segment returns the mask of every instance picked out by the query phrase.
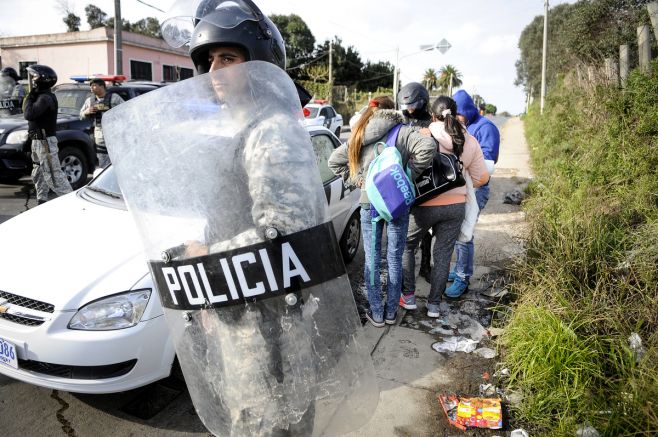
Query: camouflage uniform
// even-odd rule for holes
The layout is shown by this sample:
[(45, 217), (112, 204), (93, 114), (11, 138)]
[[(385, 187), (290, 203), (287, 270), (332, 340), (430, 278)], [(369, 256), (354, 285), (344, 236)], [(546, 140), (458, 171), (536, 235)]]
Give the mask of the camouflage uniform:
[(49, 190), (53, 190), (58, 196), (71, 192), (72, 188), (61, 168), (58, 153), (58, 142), (55, 136), (58, 104), (56, 98), (52, 92), (48, 91), (29, 93), (25, 100), (24, 109), (24, 116), (28, 122), (28, 127), (32, 140), (32, 155), (33, 167), (32, 176), (37, 194), (37, 198), (40, 203), (47, 201)]
[[(106, 146), (102, 126), (102, 114), (108, 110), (124, 102), (124, 100), (118, 94), (114, 93), (111, 94), (106, 92), (105, 96), (101, 98), (93, 95), (87, 98), (80, 111), (80, 119), (91, 118), (94, 120), (94, 137), (97, 153), (98, 164), (99, 168), (105, 168), (111, 163)], [(87, 112), (92, 105), (97, 105), (102, 103), (106, 109), (105, 109), (94, 114), (87, 114)]]
[(32, 177), (35, 187), (38, 201), (44, 201), (48, 200), (48, 194), (51, 189), (59, 196), (66, 194), (72, 191), (71, 186), (61, 167), (58, 155), (58, 142), (56, 136), (50, 136), (43, 140), (34, 139), (31, 144), (33, 165)]

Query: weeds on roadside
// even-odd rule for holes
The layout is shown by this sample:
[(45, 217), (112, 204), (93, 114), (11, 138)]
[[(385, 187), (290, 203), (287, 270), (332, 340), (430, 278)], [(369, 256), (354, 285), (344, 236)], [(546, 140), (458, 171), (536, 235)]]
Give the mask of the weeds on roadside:
[[(604, 436), (641, 436), (658, 435), (658, 178), (656, 170), (658, 163), (658, 64), (656, 60), (650, 78), (634, 72), (630, 77), (625, 90), (607, 87), (584, 90), (561, 84), (549, 94), (544, 115), (540, 117), (535, 106), (527, 116), (525, 125), (536, 177), (528, 190), (529, 196), (524, 206), (531, 229), (527, 245), (527, 256), (515, 265), (512, 291), (520, 298), (502, 340), (511, 374), (509, 389), (523, 393), (523, 401), (516, 409), (517, 418), (526, 424), (532, 435), (573, 436), (579, 424), (589, 422)], [(640, 334), (644, 351), (631, 349), (628, 337), (633, 333)]]

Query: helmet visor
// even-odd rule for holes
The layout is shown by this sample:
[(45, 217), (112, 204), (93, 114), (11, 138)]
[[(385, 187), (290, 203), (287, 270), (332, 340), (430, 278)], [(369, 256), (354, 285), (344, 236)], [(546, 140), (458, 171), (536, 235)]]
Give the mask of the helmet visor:
[(403, 110), (414, 110), (418, 109), (422, 107), (424, 103), (422, 99), (415, 102), (413, 102), (405, 104), (401, 104), (400, 107)]
[(247, 0), (177, 0), (171, 8), (161, 26), (162, 36), (170, 46), (177, 48), (189, 43), (195, 26), (198, 22), (203, 21), (224, 29), (234, 28), (244, 21), (258, 21), (263, 17), (255, 5)]

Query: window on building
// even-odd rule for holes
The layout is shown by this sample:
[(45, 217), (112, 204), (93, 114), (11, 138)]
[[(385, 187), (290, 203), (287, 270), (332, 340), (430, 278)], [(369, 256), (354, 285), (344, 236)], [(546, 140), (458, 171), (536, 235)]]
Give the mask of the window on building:
[(162, 75), (163, 81), (168, 81), (172, 82), (177, 80), (176, 70), (176, 66), (167, 65), (163, 65), (163, 71)]
[(134, 80), (145, 80), (152, 81), (152, 67), (151, 63), (139, 61), (132, 60), (130, 61), (131, 79)]
[(27, 67), (28, 67), (37, 63), (36, 61), (20, 61), (19, 64), (19, 74), (21, 78), (22, 79), (26, 79), (28, 78), (27, 73)]
[(193, 70), (189, 68), (178, 67), (180, 68), (180, 80), (188, 79), (193, 77)]

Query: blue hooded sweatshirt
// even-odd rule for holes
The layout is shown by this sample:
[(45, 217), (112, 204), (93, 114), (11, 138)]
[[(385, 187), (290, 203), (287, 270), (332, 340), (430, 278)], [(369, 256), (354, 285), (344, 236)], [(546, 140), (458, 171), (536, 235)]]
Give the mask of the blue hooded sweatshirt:
[(475, 137), (480, 144), (485, 160), (491, 160), (497, 163), (499, 152), (500, 136), (498, 128), (489, 119), (481, 116), (470, 95), (462, 90), (458, 90), (453, 97), (457, 105), (457, 109), (458, 113), (466, 117), (468, 122), (467, 129), (468, 133)]

